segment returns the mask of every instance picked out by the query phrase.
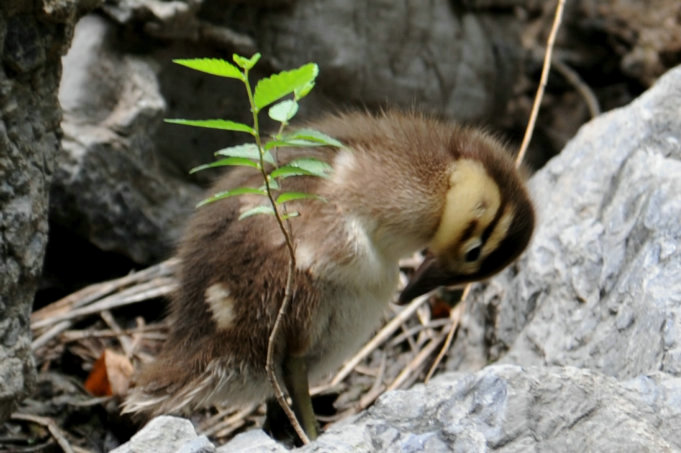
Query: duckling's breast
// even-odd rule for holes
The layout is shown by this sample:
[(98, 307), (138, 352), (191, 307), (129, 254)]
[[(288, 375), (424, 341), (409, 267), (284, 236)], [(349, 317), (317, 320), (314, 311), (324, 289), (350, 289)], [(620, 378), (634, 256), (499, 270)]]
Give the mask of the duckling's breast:
[[(399, 274), (398, 263), (393, 259), (388, 258), (377, 249), (363, 229), (350, 221), (347, 230), (348, 240), (343, 242), (347, 253), (336, 253), (327, 255), (329, 259), (318, 260), (308, 269), (314, 276), (320, 295), (320, 301), (310, 323), (310, 341), (307, 355), (310, 378), (312, 382), (337, 369), (360, 349), (370, 336), (379, 326), (385, 314), (389, 302), (395, 295)], [(298, 249), (304, 252), (304, 247)]]

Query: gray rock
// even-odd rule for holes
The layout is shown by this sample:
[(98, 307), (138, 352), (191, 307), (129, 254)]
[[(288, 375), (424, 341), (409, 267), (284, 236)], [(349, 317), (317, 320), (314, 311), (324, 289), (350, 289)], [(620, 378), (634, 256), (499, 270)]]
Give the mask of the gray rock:
[(287, 449), (267, 435), (263, 430), (255, 429), (236, 435), (231, 441), (217, 449), (217, 453), (230, 453), (234, 452), (247, 453), (280, 453), (288, 451)]
[(164, 115), (165, 103), (160, 92), (153, 63), (140, 57), (122, 54), (113, 49), (111, 39), (113, 28), (104, 19), (91, 15), (82, 19), (77, 26), (72, 48), (64, 59), (64, 73), (59, 95), (64, 111), (63, 153), (59, 156), (51, 193), (51, 219), (59, 224), (76, 231), (103, 250), (119, 252), (141, 263), (147, 263), (167, 255), (179, 233), (183, 223), (198, 197), (199, 188), (169, 174), (153, 142), (153, 136)]
[(165, 453), (214, 453), (215, 447), (203, 436), (197, 436), (192, 423), (188, 420), (182, 418), (170, 416), (160, 416), (153, 419), (141, 430), (137, 433), (125, 444), (111, 451), (111, 453), (144, 453), (148, 452)]
[(416, 107), (427, 111), (444, 113), (461, 120), (490, 120), (503, 111), (512, 91), (513, 83), (517, 78), (520, 61), (518, 32), (512, 28), (513, 16), (460, 9), (447, 2), (396, 2), (388, 1), (364, 3), (341, 1), (309, 0), (294, 2), (290, 8), (281, 8), (260, 15), (262, 22), (257, 22), (259, 47), (264, 54), (276, 61), (278, 67), (289, 68), (310, 61), (316, 61), (321, 67), (319, 86), (342, 105), (357, 104), (372, 106), (391, 106)]
[(389, 392), (381, 397), (374, 406), (351, 421), (333, 426), (314, 443), (299, 450), (303, 452), (505, 452), (671, 452), (681, 450), (681, 405), (681, 379), (661, 373), (621, 382), (596, 372), (569, 367), (537, 367), (523, 368), (512, 365), (489, 366), (476, 373), (448, 373), (439, 376), (427, 385), (417, 385), (410, 390)]
[(54, 169), (54, 160), (60, 149), (59, 139), (61, 114), (56, 95), (61, 69), (61, 54), (67, 49), (79, 9), (85, 7), (85, 2), (74, 1), (63, 4), (45, 0), (36, 2), (14, 1), (3, 1), (0, 7), (0, 356), (0, 422), (4, 421), (13, 410), (17, 402), (30, 392), (35, 382), (35, 371), (30, 346), (29, 315), (41, 270), (47, 237), (48, 192)]
[(475, 370), (494, 360), (525, 365), (568, 365), (596, 370), (623, 380), (659, 370), (678, 376), (681, 372), (681, 257), (678, 249), (681, 237), (681, 141), (681, 70), (681, 66), (665, 75), (656, 85), (629, 106), (606, 114), (584, 126), (568, 146), (530, 181), (539, 214), (539, 226), (529, 249), (515, 268), (477, 290), (476, 296), (467, 307), (458, 338), (450, 354), (450, 367), (460, 370)]

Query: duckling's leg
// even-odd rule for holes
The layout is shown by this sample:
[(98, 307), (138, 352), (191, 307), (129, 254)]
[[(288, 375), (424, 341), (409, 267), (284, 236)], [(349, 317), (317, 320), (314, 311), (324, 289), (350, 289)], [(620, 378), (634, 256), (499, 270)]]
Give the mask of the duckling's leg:
[(318, 435), (318, 431), (316, 419), (312, 405), (311, 397), (309, 392), (308, 373), (307, 366), (303, 357), (291, 355), (287, 355), (284, 361), (283, 368), (283, 379), (292, 401), (293, 409), (303, 429), (311, 440), (316, 439)]

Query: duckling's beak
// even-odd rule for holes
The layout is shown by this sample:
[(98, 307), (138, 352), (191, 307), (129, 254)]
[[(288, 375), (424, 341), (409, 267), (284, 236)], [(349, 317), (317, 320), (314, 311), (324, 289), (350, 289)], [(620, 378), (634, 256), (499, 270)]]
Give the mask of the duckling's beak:
[(433, 254), (428, 253), (423, 262), (415, 272), (399, 296), (398, 303), (403, 304), (407, 303), (415, 298), (432, 290), (440, 286), (462, 283), (466, 279), (461, 276), (448, 271), (437, 259)]

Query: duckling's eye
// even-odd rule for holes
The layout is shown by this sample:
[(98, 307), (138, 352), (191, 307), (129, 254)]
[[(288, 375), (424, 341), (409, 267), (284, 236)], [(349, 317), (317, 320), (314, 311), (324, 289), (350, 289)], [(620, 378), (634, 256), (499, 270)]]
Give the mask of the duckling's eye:
[(482, 245), (476, 245), (476, 246), (467, 251), (464, 257), (466, 262), (473, 262), (477, 261), (480, 256), (482, 247), (480, 246)]

